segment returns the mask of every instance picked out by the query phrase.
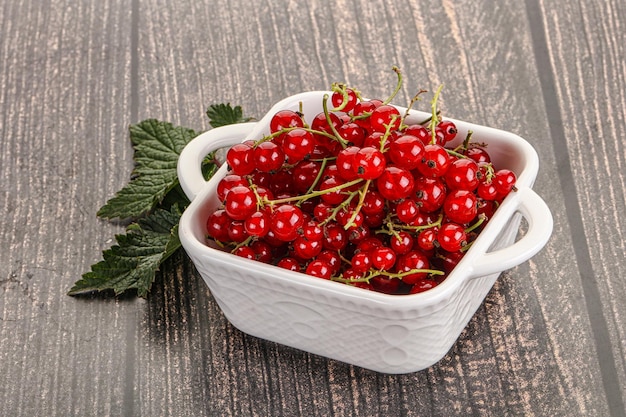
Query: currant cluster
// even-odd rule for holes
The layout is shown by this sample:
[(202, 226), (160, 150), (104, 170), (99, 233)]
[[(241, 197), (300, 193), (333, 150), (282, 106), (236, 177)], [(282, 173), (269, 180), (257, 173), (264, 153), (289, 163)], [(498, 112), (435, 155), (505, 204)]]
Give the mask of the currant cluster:
[[(324, 97), (323, 110), (308, 122), (300, 111), (280, 110), (271, 119), (269, 136), (233, 146), (226, 154), (229, 172), (218, 184), (217, 193), (222, 205), (207, 218), (208, 237), (236, 255), (322, 278), (389, 294), (410, 294), (425, 291), (441, 283), (464, 255), (500, 203), (514, 187), (516, 178), (512, 171), (494, 168), (485, 145), (471, 142), (471, 131), (460, 146), (448, 146), (457, 136), (456, 124), (441, 117), (436, 104), (440, 88), (431, 101), (432, 116), (422, 122), (407, 124), (408, 110), (403, 114), (387, 100), (364, 100), (358, 91), (343, 84), (333, 84), (332, 92)], [(413, 105), (424, 91), (420, 91), (409, 107)]]

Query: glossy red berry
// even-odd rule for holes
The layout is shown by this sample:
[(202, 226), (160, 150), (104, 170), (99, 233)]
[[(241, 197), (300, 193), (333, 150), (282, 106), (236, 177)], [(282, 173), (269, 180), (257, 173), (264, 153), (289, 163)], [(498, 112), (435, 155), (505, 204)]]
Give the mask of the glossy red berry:
[(329, 279), (332, 275), (332, 269), (330, 265), (326, 262), (322, 260), (316, 259), (309, 263), (306, 268), (306, 274), (316, 277), (325, 279)]
[(394, 265), (396, 261), (396, 254), (390, 247), (382, 246), (375, 249), (371, 252), (371, 258), (372, 266), (377, 269), (383, 271), (390, 270)]
[(405, 134), (399, 137), (390, 143), (387, 155), (395, 165), (403, 169), (412, 170), (417, 168), (422, 159), (424, 151), (424, 146), (418, 138), (414, 136)]
[(467, 158), (460, 158), (453, 161), (450, 166), (445, 175), (445, 180), (448, 187), (450, 190), (459, 189), (474, 191), (479, 183), (478, 173), (479, 169), (478, 165), (474, 160)]
[(229, 227), (232, 220), (228, 215), (225, 210), (219, 209), (214, 212), (208, 217), (206, 226), (207, 230), (207, 234), (212, 238), (218, 241), (226, 241), (229, 239), (228, 232)]
[(270, 216), (270, 229), (277, 239), (286, 242), (294, 240), (298, 236), (298, 232), (304, 222), (304, 216), (301, 210), (296, 206), (288, 204), (284, 204), (276, 208)]
[(429, 144), (424, 147), (424, 153), (421, 161), (417, 168), (422, 175), (432, 178), (441, 177), (445, 175), (451, 163), (450, 157), (444, 147), (436, 144)]
[(472, 221), (477, 215), (477, 198), (472, 192), (465, 190), (455, 190), (448, 194), (444, 202), (443, 208), (446, 215), (451, 221), (461, 224), (466, 224)]
[(266, 141), (257, 145), (253, 152), (253, 157), (256, 169), (263, 172), (276, 172), (281, 168), (285, 160), (285, 155), (283, 151), (275, 142), (270, 141)]
[(378, 132), (385, 132), (388, 130), (397, 130), (400, 126), (401, 121), (400, 112), (394, 106), (388, 105), (381, 105), (372, 111), (370, 118), (370, 125), (372, 130)]
[(413, 177), (409, 171), (393, 166), (388, 166), (377, 179), (376, 182), (378, 192), (385, 198), (392, 201), (402, 199), (408, 197), (414, 189), (414, 181)]
[(284, 129), (295, 127), (304, 127), (304, 121), (299, 113), (289, 110), (280, 110), (274, 115), (270, 121), (270, 131), (273, 133), (280, 131)]
[(246, 186), (236, 186), (230, 190), (226, 196), (224, 203), (224, 208), (227, 214), (234, 220), (244, 220), (257, 210), (257, 205), (256, 196), (250, 188)]
[(402, 281), (408, 284), (412, 285), (420, 280), (428, 277), (428, 273), (423, 271), (425, 269), (429, 269), (430, 265), (428, 258), (425, 254), (420, 251), (413, 250), (404, 255), (400, 256), (397, 260), (396, 265), (396, 271), (399, 273), (409, 273), (401, 277)]
[(441, 248), (449, 252), (455, 252), (461, 250), (467, 243), (468, 238), (463, 227), (455, 223), (444, 223), (439, 229), (437, 236), (437, 241)]
[(303, 129), (295, 129), (283, 134), (281, 144), (283, 152), (288, 159), (289, 163), (294, 164), (308, 157), (313, 153), (315, 146), (315, 140), (313, 134)]
[(357, 95), (354, 90), (346, 87), (344, 96), (344, 93), (340, 91), (335, 91), (331, 96), (331, 102), (336, 110), (348, 113), (353, 110), (356, 105), (358, 101)]
[(360, 178), (370, 180), (378, 178), (384, 170), (386, 166), (386, 160), (382, 152), (373, 147), (365, 147), (358, 150), (354, 157), (354, 166), (356, 170), (355, 174)]
[(227, 152), (226, 159), (229, 166), (235, 174), (243, 176), (251, 173), (256, 167), (253, 155), (254, 150), (250, 145), (242, 143), (233, 145)]
[(244, 222), (245, 229), (248, 234), (252, 236), (260, 237), (264, 237), (268, 232), (270, 228), (269, 216), (266, 211), (256, 211), (245, 219)]

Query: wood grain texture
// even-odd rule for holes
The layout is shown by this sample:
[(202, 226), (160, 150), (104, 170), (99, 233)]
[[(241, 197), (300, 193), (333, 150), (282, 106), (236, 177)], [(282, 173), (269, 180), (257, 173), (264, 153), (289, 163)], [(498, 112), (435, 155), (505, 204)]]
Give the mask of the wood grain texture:
[[(625, 130), (626, 86), (625, 41), (626, 9), (619, 0), (583, 2), (485, 2), (440, 0), (432, 2), (336, 1), (331, 8), (326, 1), (155, 0), (103, 1), (36, 0), (0, 1), (0, 207), (5, 219), (0, 224), (0, 415), (257, 416), (463, 416), (624, 416), (619, 407), (626, 396), (624, 246), (624, 191), (626, 157), (620, 134)], [(224, 102), (242, 105), (247, 115), (262, 116), (275, 101), (301, 91), (326, 88), (334, 81), (347, 81), (371, 97), (385, 97), (396, 83), (390, 66), (402, 67), (407, 79), (395, 102), (402, 105), (420, 88), (431, 89), (444, 82), (442, 109), (449, 116), (512, 131), (526, 138), (540, 153), (541, 167), (535, 188), (551, 207), (555, 220), (554, 235), (544, 250), (529, 262), (504, 273), (450, 352), (436, 366), (410, 375), (382, 375), (245, 335), (227, 322), (201, 278), (183, 253), (165, 265), (148, 300), (68, 297), (66, 291), (124, 228), (97, 220), (94, 212), (126, 182), (132, 168), (132, 154), (127, 136), (127, 125), (152, 116), (200, 130), (209, 128), (204, 111), (209, 104)]]

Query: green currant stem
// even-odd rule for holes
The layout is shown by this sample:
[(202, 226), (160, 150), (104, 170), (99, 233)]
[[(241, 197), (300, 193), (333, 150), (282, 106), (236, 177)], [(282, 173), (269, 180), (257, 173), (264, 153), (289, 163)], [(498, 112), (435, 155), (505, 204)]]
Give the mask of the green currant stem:
[(329, 138), (334, 140), (338, 140), (335, 136), (323, 131), (317, 130), (307, 127), (300, 127), (296, 126), (282, 129), (278, 131), (265, 136), (254, 143), (255, 147), (259, 145), (260, 143), (268, 141), (285, 133), (287, 133), (293, 130), (300, 129), (315, 134), (321, 135)]
[(409, 225), (404, 226), (398, 225), (399, 228), (405, 230), (410, 230), (416, 232), (428, 229), (433, 227), (440, 226), (441, 226), (443, 218), (443, 214), (440, 214), (436, 222), (420, 226), (407, 226)]
[(403, 82), (403, 78), (402, 74), (400, 70), (397, 66), (393, 66), (392, 69), (397, 75), (397, 83), (396, 87), (392, 93), (383, 103), (383, 105), (386, 105), (390, 103), (397, 94), (401, 88)]
[(362, 208), (364, 204), (364, 200), (367, 192), (371, 183), (371, 180), (367, 180), (363, 186), (358, 190), (359, 200), (355, 208), (353, 213), (348, 221), (344, 227), (344, 229), (348, 229), (354, 225), (354, 221)]
[[(321, 163), (320, 169), (316, 177), (311, 185), (308, 189), (305, 194), (307, 195), (311, 193), (314, 190), (322, 176), (325, 168), (327, 164), (327, 158), (324, 158)], [(299, 201), (298, 205), (302, 203), (300, 202)]]
[(484, 214), (480, 214), (478, 217), (478, 220), (472, 225), (465, 229), (465, 233), (469, 233), (476, 229), (477, 228), (486, 220), (486, 216)]
[(461, 252), (465, 252), (469, 250), (474, 242), (472, 241), (463, 246), (459, 251)]
[(343, 99), (341, 104), (338, 106), (333, 108), (332, 110), (333, 112), (337, 111), (341, 111), (345, 108), (349, 101), (349, 98), (346, 86), (342, 83), (333, 83), (331, 88), (333, 92), (337, 92), (342, 94)]
[(431, 132), (432, 137), (431, 144), (436, 144), (436, 127), (439, 121), (438, 113), (437, 108), (437, 102), (440, 94), (444, 84), (441, 84), (436, 91), (434, 96), (431, 102), (431, 119), (429, 124)]
[(421, 100), (421, 95), (427, 92), (427, 90), (420, 89), (416, 95), (412, 98), (407, 107), (403, 117), (403, 122), (409, 114), (412, 108), (417, 101)]
[(469, 144), (471, 140), (472, 134), (473, 136), (473, 131), (469, 130), (464, 140), (462, 145), (463, 153), (466, 153), (468, 149)]
[(328, 189), (315, 191), (305, 195), (302, 195), (273, 200), (264, 200), (265, 203), (272, 205), (280, 204), (309, 199), (315, 197), (345, 189), (364, 181), (363, 179), (359, 178), (352, 181), (332, 187)]
[(329, 98), (328, 94), (323, 95), (323, 100), (322, 104), (323, 106), (323, 111), (327, 122), (334, 136), (330, 136), (335, 140), (339, 142), (344, 150), (347, 146), (347, 141), (341, 137), (335, 127), (330, 118), (330, 114), (328, 109), (327, 102)]
[[(337, 213), (346, 207), (352, 200), (356, 195), (359, 192), (357, 191), (350, 193), (350, 195), (341, 203), (336, 207), (334, 208), (332, 212), (325, 220), (320, 223), (319, 222), (319, 226), (322, 226), (336, 219), (336, 217)], [(347, 230), (348, 226), (346, 225), (345, 229)]]
[(385, 125), (386, 130), (380, 140), (380, 147), (379, 149), (381, 153), (385, 152), (384, 148), (391, 133), (392, 128), (395, 122), (399, 116), (395, 114), (391, 116), (391, 119), (389, 124)]
[(255, 238), (254, 236), (248, 236), (245, 240), (241, 242), (234, 246), (234, 247), (231, 251), (231, 253), (233, 253), (239, 248), (245, 246), (249, 246)]
[(432, 275), (443, 275), (446, 273), (440, 270), (428, 269), (414, 269), (400, 273), (392, 273), (387, 271), (375, 270), (371, 270), (366, 276), (359, 278), (352, 279), (348, 278), (344, 278), (342, 275), (335, 277), (331, 277), (331, 280), (340, 282), (345, 283), (355, 283), (364, 282), (369, 283), (370, 280), (376, 276), (382, 275), (391, 278), (395, 278), (400, 279), (404, 277), (412, 274), (421, 273), (426, 273)]
[(468, 158), (467, 156), (463, 154), (458, 152), (459, 151), (455, 150), (448, 149), (447, 148), (445, 149), (448, 154), (454, 156), (458, 158)]

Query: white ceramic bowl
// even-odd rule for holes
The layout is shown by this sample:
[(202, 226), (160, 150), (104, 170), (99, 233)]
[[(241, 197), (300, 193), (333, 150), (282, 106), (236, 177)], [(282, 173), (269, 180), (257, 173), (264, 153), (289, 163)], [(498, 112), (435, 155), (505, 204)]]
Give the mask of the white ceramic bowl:
[[(280, 109), (298, 110), (301, 102), (307, 122), (322, 109), (322, 97), (329, 92), (318, 91), (299, 94), (280, 101), (257, 123), (231, 125), (214, 129), (200, 135), (185, 147), (179, 159), (178, 174), (183, 189), (192, 202), (181, 217), (179, 231), (181, 242), (227, 319), (236, 327), (248, 334), (365, 368), (385, 373), (408, 373), (426, 368), (437, 362), (447, 353), (482, 302), (501, 272), (527, 261), (545, 245), (552, 232), (553, 220), (547, 205), (531, 188), (538, 172), (538, 156), (530, 144), (518, 136), (504, 131), (454, 120), (459, 130), (459, 140), (465, 137), (468, 130), (473, 130), (473, 141), (486, 143), (495, 166), (510, 169), (517, 174), (517, 190), (507, 197), (458, 265), (440, 285), (428, 291), (412, 295), (387, 295), (305, 275), (236, 256), (208, 246), (205, 235), (206, 218), (220, 205), (216, 195), (217, 182), (227, 173), (224, 165), (207, 183), (201, 173), (201, 161), (211, 151), (250, 139), (258, 139), (269, 132), (269, 119)], [(522, 215), (528, 223), (526, 234), (516, 241)], [(429, 114), (412, 110), (409, 120), (423, 120)], [(406, 110), (398, 106), (401, 114)]]

